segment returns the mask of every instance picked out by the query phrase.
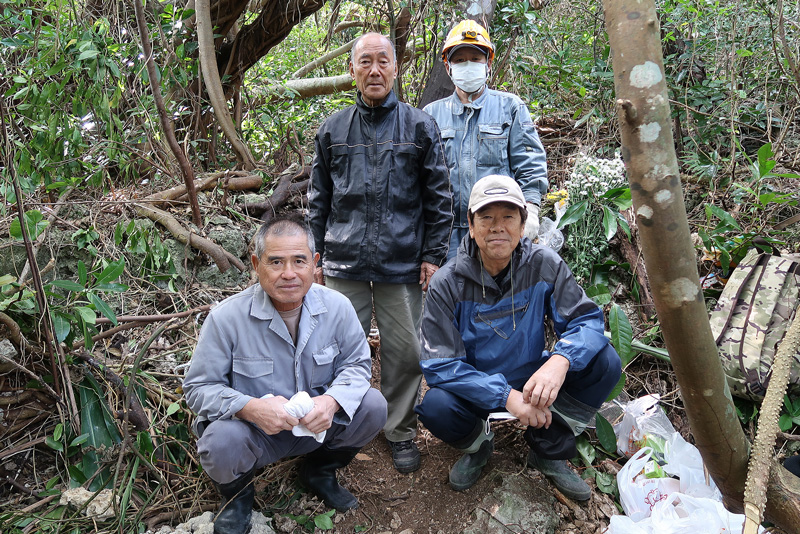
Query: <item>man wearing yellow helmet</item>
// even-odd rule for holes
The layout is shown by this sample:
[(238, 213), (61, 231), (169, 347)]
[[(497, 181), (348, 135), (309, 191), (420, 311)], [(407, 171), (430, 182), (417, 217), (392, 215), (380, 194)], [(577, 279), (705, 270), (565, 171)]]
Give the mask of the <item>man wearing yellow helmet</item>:
[(487, 88), (486, 83), (493, 61), (495, 49), (487, 30), (473, 20), (463, 20), (448, 33), (441, 57), (456, 88), (453, 95), (430, 104), (423, 109), (434, 117), (441, 131), (452, 187), (455, 219), (450, 241), (448, 259), (455, 257), (457, 249), (468, 232), (468, 201), (472, 187), (480, 178), (490, 175), (504, 175), (513, 177), (520, 186), (525, 197), (528, 215), (524, 235), (533, 241), (537, 238), (539, 225), (539, 204), (548, 187), (545, 153), (527, 107), (517, 95)]

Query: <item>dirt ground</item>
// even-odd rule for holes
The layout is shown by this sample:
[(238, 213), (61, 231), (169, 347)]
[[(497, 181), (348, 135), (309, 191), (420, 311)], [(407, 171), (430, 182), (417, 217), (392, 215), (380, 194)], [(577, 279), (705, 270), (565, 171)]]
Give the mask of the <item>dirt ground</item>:
[[(609, 516), (619, 513), (611, 497), (594, 489), (592, 499), (587, 503), (576, 503), (563, 496), (538, 472), (525, 466), (528, 448), (522, 436), (523, 427), (513, 421), (492, 424), (495, 435), (495, 452), (476, 485), (462, 493), (451, 489), (448, 482), (448, 471), (461, 454), (433, 436), (420, 424), (416, 441), (421, 454), (421, 468), (412, 474), (400, 474), (392, 467), (391, 450), (382, 433), (365, 446), (349, 466), (339, 471), (339, 481), (359, 498), (359, 508), (343, 513), (333, 515), (333, 532), (339, 534), (365, 532), (380, 534), (454, 534), (462, 532), (475, 518), (473, 512), (480, 506), (485, 496), (501, 484), (504, 476), (524, 476), (532, 484), (553, 495), (560, 522), (556, 534), (599, 534), (607, 527)], [(323, 504), (307, 495), (299, 495), (295, 475), (298, 459), (287, 462), (273, 472), (266, 472), (257, 479), (257, 509), (274, 514), (273, 527), (279, 532), (310, 532), (288, 516), (311, 517), (328, 511)], [(373, 387), (379, 387), (375, 378), (379, 375), (379, 356), (375, 356), (373, 368)], [(524, 532), (516, 525), (507, 525), (508, 532)], [(379, 355), (379, 345), (376, 339), (370, 339), (371, 344)]]

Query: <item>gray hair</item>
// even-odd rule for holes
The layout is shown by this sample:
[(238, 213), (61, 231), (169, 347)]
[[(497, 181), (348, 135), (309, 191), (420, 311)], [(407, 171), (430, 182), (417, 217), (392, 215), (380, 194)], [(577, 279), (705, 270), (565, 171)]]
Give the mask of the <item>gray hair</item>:
[(350, 50), (350, 63), (354, 63), (354, 54), (356, 49), (360, 42), (365, 36), (372, 35), (378, 35), (382, 37), (389, 45), (392, 51), (394, 62), (397, 63), (397, 56), (395, 47), (393, 42), (387, 37), (379, 33), (375, 32), (368, 32), (358, 37), (353, 44)]
[(281, 215), (273, 218), (261, 226), (254, 237), (254, 254), (260, 259), (264, 253), (266, 248), (266, 238), (274, 236), (290, 236), (305, 235), (312, 259), (315, 253), (315, 240), (310, 228), (299, 215)]

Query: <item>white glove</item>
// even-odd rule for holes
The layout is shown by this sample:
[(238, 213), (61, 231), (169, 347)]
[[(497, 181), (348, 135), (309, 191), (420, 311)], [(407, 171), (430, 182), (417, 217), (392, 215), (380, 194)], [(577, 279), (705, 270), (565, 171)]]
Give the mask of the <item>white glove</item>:
[[(292, 416), (298, 419), (302, 418), (310, 412), (314, 407), (314, 403), (307, 392), (301, 391), (292, 396), (287, 403), (284, 404), (284, 409)], [(310, 432), (304, 425), (300, 424), (292, 428), (293, 435), (300, 437), (306, 436), (313, 437), (317, 442), (322, 443), (326, 435), (326, 431), (316, 433)], [(271, 393), (261, 398), (268, 398), (273, 396)]]
[(539, 206), (528, 202), (526, 205), (528, 216), (525, 224), (524, 235), (529, 238), (534, 243), (538, 237), (539, 227)]

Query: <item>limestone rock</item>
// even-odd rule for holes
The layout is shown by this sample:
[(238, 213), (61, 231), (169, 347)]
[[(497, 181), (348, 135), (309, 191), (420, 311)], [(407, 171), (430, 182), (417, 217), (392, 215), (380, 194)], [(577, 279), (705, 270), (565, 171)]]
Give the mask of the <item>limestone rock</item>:
[(507, 534), (511, 532), (535, 532), (539, 534), (553, 534), (560, 520), (555, 510), (555, 499), (545, 488), (536, 484), (525, 474), (505, 476), (501, 486), (485, 497), (480, 506), (473, 513), (475, 520), (465, 529), (463, 534)]

